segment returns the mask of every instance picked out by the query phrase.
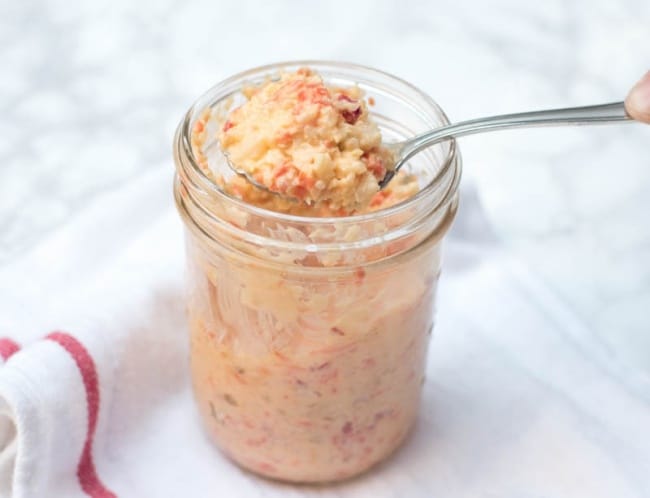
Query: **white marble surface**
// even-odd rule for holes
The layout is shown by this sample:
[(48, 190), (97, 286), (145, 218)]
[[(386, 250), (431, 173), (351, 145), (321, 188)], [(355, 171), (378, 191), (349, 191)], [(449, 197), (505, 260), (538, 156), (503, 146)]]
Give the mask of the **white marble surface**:
[[(170, 140), (176, 123), (194, 98), (215, 82), (239, 70), (277, 60), (309, 58), (350, 60), (382, 68), (413, 82), (436, 98), (453, 120), (520, 110), (621, 100), (630, 84), (650, 67), (650, 3), (644, 0), (522, 2), (514, 0), (455, 2), (382, 1), (278, 2), (171, 1), (0, 2), (0, 264), (11, 264), (12, 258), (67, 222), (96, 198), (155, 168), (172, 169)], [(499, 277), (486, 272), (482, 288), (469, 292), (457, 283), (446, 286), (424, 405), (434, 412), (423, 417), (421, 435), (410, 451), (397, 456), (390, 478), (356, 482), (344, 489), (322, 490), (322, 496), (428, 496), (433, 492), (457, 496), (650, 496), (650, 155), (650, 127), (628, 125), (615, 127), (507, 132), (464, 139), (465, 181), (473, 181), (488, 217), (502, 243), (533, 272), (532, 285), (554, 303), (552, 312), (535, 300), (526, 300), (528, 282), (516, 296), (503, 291), (516, 323), (523, 324), (532, 313), (548, 317), (548, 328), (541, 322), (517, 333), (492, 330), (487, 324), (480, 336), (464, 333), (463, 324), (446, 323), (445, 312), (474, 293), (498, 293)], [(276, 496), (277, 489), (260, 483), (242, 487), (240, 496)], [(472, 362), (468, 372), (482, 378), (476, 385), (456, 384), (461, 362)], [(466, 410), (485, 416), (490, 426), (481, 428)], [(457, 238), (472, 243), (472, 233), (456, 233)], [(287, 495), (300, 496), (303, 490), (282, 488)], [(441, 402), (450, 407), (434, 414)]]

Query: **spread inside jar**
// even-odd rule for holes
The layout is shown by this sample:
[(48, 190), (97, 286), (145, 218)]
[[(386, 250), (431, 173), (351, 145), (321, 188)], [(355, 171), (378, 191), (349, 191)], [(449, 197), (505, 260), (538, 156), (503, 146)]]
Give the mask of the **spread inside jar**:
[[(214, 230), (216, 243), (204, 244), (201, 236), (190, 238), (190, 299), (189, 308), (193, 381), (197, 402), (210, 435), (226, 454), (246, 468), (270, 477), (302, 482), (338, 480), (360, 473), (387, 456), (402, 441), (415, 420), (424, 371), (427, 345), (433, 324), (433, 299), (440, 267), (440, 245), (430, 229), (397, 230), (416, 210), (410, 209), (386, 219), (372, 217), (364, 223), (342, 218), (384, 209), (413, 197), (419, 189), (417, 177), (401, 170), (382, 191), (378, 184), (394, 163), (361, 88), (329, 86), (311, 69), (301, 69), (243, 89), (244, 100), (234, 109), (231, 101), (203, 111), (193, 125), (191, 140), (194, 157), (202, 171), (231, 196), (266, 210), (306, 217), (342, 217), (334, 220), (279, 221), (241, 209), (238, 203), (212, 201), (210, 195), (193, 192), (201, 209), (220, 221), (201, 225)], [(224, 166), (216, 144), (229, 155), (230, 161), (279, 195), (258, 187), (226, 168), (222, 175), (217, 168)], [(347, 250), (338, 247), (356, 240), (375, 242)], [(262, 234), (264, 243), (243, 241), (249, 233)], [(265, 242), (288, 242), (286, 247)]]

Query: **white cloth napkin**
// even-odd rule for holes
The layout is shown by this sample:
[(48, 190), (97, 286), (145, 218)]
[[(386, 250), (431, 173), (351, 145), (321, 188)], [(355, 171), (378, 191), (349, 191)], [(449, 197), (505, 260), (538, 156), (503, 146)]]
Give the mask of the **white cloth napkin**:
[(171, 202), (171, 172), (161, 167), (118, 190), (100, 196), (62, 228), (43, 238), (36, 247), (0, 268), (0, 354), (6, 360), (0, 368), (0, 496), (21, 498), (78, 497), (154, 497), (407, 496), (523, 496), (548, 496), (634, 496), (630, 482), (647, 483), (643, 464), (650, 442), (650, 417), (638, 394), (648, 393), (644, 379), (632, 377), (614, 366), (590, 343), (588, 332), (522, 267), (512, 264), (495, 245), (470, 191), (448, 246), (446, 268), (439, 297), (439, 317), (429, 360), (420, 422), (408, 443), (387, 464), (359, 479), (325, 488), (295, 487), (269, 482), (246, 473), (227, 461), (204, 437), (192, 400), (188, 370), (187, 336), (182, 289), (184, 262), (181, 224)]
[[(169, 171), (146, 175), (124, 189), (106, 195), (23, 257), (0, 269), (0, 337), (0, 354), (8, 358), (0, 369), (0, 495), (20, 498), (73, 496), (116, 497), (115, 478), (106, 475), (95, 461), (111, 459), (110, 452), (122, 437), (137, 440), (141, 424), (146, 427), (149, 416), (187, 389), (186, 344), (182, 297), (183, 249), (180, 222), (170, 206), (171, 178)], [(187, 409), (188, 423), (195, 423)]]

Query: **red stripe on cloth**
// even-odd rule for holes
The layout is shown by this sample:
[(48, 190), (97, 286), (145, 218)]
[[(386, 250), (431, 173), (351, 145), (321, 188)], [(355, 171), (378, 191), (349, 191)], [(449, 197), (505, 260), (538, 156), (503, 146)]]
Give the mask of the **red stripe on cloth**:
[(0, 338), (0, 357), (5, 361), (9, 359), (15, 353), (20, 350), (20, 345), (11, 339), (7, 338)]
[(98, 477), (92, 455), (92, 448), (100, 404), (99, 383), (95, 363), (87, 350), (79, 341), (69, 334), (62, 332), (54, 332), (45, 337), (57, 343), (71, 355), (80, 371), (86, 394), (88, 417), (88, 424), (87, 433), (81, 457), (77, 469), (77, 475), (82, 490), (92, 498), (116, 498), (115, 494), (106, 488)]

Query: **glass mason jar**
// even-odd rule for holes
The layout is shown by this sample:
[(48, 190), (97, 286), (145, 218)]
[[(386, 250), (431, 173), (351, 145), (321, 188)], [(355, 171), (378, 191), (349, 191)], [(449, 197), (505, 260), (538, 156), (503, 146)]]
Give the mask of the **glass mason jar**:
[(329, 85), (346, 86), (359, 85), (374, 104), (370, 110), (386, 141), (401, 139), (449, 122), (434, 100), (404, 81), (383, 72), (351, 64), (307, 61), (276, 64), (241, 73), (214, 86), (188, 110), (174, 138), (176, 204), (185, 223), (189, 279), (188, 310), (191, 339), (191, 368), (195, 398), (208, 434), (227, 456), (245, 468), (268, 477), (297, 482), (334, 481), (357, 475), (388, 456), (404, 439), (416, 418), (424, 375), (427, 348), (433, 325), (434, 298), (441, 264), (441, 242), (456, 213), (461, 160), (454, 140), (438, 145), (415, 156), (406, 167), (419, 178), (420, 191), (405, 202), (367, 214), (335, 218), (301, 217), (258, 208), (226, 193), (214, 179), (214, 171), (228, 171), (212, 130), (204, 144), (192, 139), (192, 131), (207, 112), (217, 120), (244, 100), (240, 92), (244, 85), (259, 84), (280, 71), (308, 66), (320, 73)]

